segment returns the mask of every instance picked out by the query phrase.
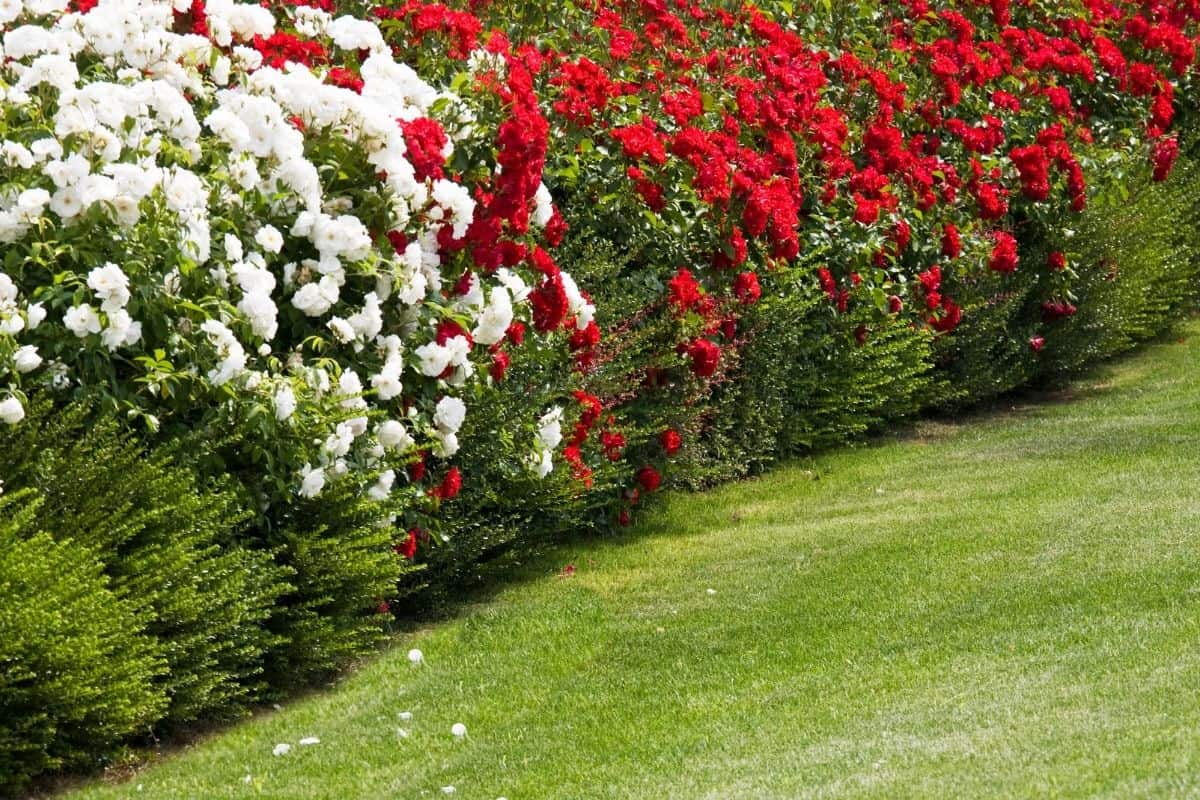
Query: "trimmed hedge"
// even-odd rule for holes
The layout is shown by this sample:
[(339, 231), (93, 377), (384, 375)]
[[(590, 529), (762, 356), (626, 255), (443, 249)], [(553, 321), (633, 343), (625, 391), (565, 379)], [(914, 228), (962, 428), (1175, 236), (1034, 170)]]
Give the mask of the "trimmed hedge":
[[(767, 3), (790, 28), (737, 4), (712, 4), (729, 15), (673, 17), (666, 4), (617, 2), (639, 29), (609, 29), (594, 53), (598, 7), (532, 5), (515, 16), (501, 3), (463, 3), (510, 36), (481, 39), (482, 23), (439, 3), (383, 9), (382, 36), (479, 115), (471, 136), (458, 140), (449, 162), (439, 154), (446, 97), (405, 130), (430, 175), (445, 169), (478, 200), (467, 238), (443, 237), (432, 210), (421, 222), (422, 268), (436, 255), (443, 288), (404, 309), (388, 307), (387, 331), (408, 366), (294, 304), (297, 286), (332, 264), (291, 264), (283, 321), (301, 332), (288, 345), (244, 328), (244, 292), (181, 301), (155, 273), (168, 238), (137, 240), (139, 303), (148, 295), (172, 309), (144, 320), (164, 353), (109, 356), (118, 351), (87, 330), (46, 332), (90, 301), (93, 255), (67, 259), (60, 277), (23, 279), (0, 319), (38, 342), (17, 348), (10, 332), (5, 413), (18, 427), (0, 426), (0, 790), (18, 788), (33, 774), (97, 764), (121, 745), (149, 733), (240, 714), (248, 705), (329, 676), (373, 648), (386, 635), (389, 611), (422, 613), (563, 532), (605, 531), (628, 522), (661, 485), (696, 488), (766, 470), (773, 462), (852, 440), (917, 413), (952, 410), (1030, 385), (1055, 382), (1160, 332), (1195, 306), (1200, 291), (1200, 173), (1185, 140), (1173, 181), (1137, 165), (1173, 142), (1154, 109), (1156, 130), (1129, 146), (1129, 136), (1084, 134), (1060, 95), (1032, 87), (1008, 151), (965, 142), (980, 131), (969, 126), (933, 145), (927, 119), (898, 101), (895, 80), (910, 79), (914, 99), (947, 98), (937, 43), (917, 56), (888, 46), (894, 27), (877, 24), (878, 3), (849, 1), (796, 14), (791, 3)], [(371, 221), (369, 256), (351, 263), (355, 293), (396, 288), (375, 271), (411, 244), (378, 195), (354, 193), (379, 175), (352, 145), (335, 138), (332, 200)], [(467, 345), (473, 361), (416, 370), (418, 354), (469, 338), (482, 308), (463, 300), (499, 265), (523, 269), (536, 297), (524, 346), (513, 328)], [(699, 97), (689, 137), (667, 110), (655, 48), (621, 56), (622, 36), (643, 46), (667, 28), (711, 33), (687, 40), (679, 59), (706, 75), (736, 78)], [(574, 95), (561, 54), (531, 53), (530, 42), (607, 57), (613, 75), (631, 79), (602, 100)], [(913, 22), (914, 36), (953, 44), (974, 23), (995, 39), (1008, 3), (947, 4), (963, 13)], [(1163, 78), (1144, 94), (1098, 88), (1101, 120), (1138, 124), (1155, 101), (1187, 88), (1190, 77)], [(920, 170), (885, 165), (942, 155), (961, 166), (958, 200), (918, 197)], [(762, 65), (785, 63), (804, 79), (794, 96), (769, 97), (772, 114), (803, 106), (790, 127), (756, 110)], [(1046, 137), (1055, 152), (1054, 201), (1037, 200), (1037, 172), (1014, 156), (1070, 120), (1069, 137)], [(986, 152), (993, 176), (982, 181), (1013, 201), (985, 217), (965, 167)], [(52, 273), (54, 248), (9, 249), (4, 270)], [(736, 152), (739, 173), (714, 178), (694, 147)], [(362, 48), (336, 45), (339, 72), (325, 77), (353, 86)], [(963, 224), (972, 251), (948, 256), (937, 239), (951, 220)], [(556, 258), (595, 302), (595, 327), (587, 301), (572, 314)], [(391, 406), (363, 402), (357, 387), (400, 380)], [(993, 245), (1017, 235), (1021, 269), (995, 264)], [(413, 443), (386, 448), (378, 424), (386, 418), (414, 434)], [(265, 228), (235, 231), (221, 255), (227, 262)], [(173, 19), (180, 32), (205, 28), (203, 3)], [(1075, 62), (1032, 71), (1086, 84)], [(337, 311), (372, 329), (364, 296)], [(435, 421), (446, 399), (466, 404), (454, 425)], [(490, 47), (472, 66), (453, 37)], [(1128, 46), (1158, 62), (1174, 55), (1139, 40)], [(55, 309), (36, 337), (32, 320), (44, 300)], [(1044, 9), (1025, 3), (1015, 9), (1033, 29)], [(505, 64), (504, 78), (475, 74), (489, 59)], [(558, 468), (539, 476), (531, 456), (551, 455)], [(290, 4), (275, 8), (280, 26), (296, 24)], [(888, 178), (862, 197), (854, 179)], [(968, 119), (994, 99), (976, 91)], [(1068, 177), (1089, 160), (1089, 187)], [(195, 265), (182, 265), (201, 289), (209, 281)], [(1091, 204), (1082, 215), (1067, 214), (1064, 201)], [(1050, 268), (1051, 254), (1065, 252), (1069, 268)], [(53, 372), (52, 360), (73, 360), (75, 371)], [(849, 51), (878, 57), (878, 64), (845, 57)], [(1071, 314), (1051, 313), (1048, 303), (1070, 304)], [(794, 38), (796, 29), (817, 42), (811, 49)]]
[(102, 566), (86, 546), (67, 536), (55, 537), (41, 531), (42, 502), (35, 492), (23, 491), (0, 497), (0, 632), (0, 784), (0, 791), (19, 789), (29, 776), (51, 769), (80, 767), (96, 763), (96, 758), (132, 734), (149, 731), (168, 705), (159, 682), (167, 673), (161, 643), (146, 633), (136, 603), (118, 596)]

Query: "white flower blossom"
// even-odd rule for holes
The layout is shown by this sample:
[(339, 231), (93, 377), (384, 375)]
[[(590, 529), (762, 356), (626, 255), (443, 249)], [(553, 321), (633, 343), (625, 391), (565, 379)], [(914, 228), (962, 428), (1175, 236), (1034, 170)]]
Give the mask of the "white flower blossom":
[(273, 397), (273, 401), (276, 419), (280, 421), (285, 421), (291, 417), (297, 408), (297, 400), (294, 392), (290, 385), (285, 384), (278, 389)]
[(9, 397), (0, 401), (0, 421), (10, 425), (15, 425), (21, 422), (25, 416), (25, 410), (21, 402), (15, 397)]
[(83, 338), (90, 334), (99, 334), (101, 329), (101, 321), (98, 313), (95, 308), (88, 304), (85, 304), (68, 309), (64, 315), (64, 326), (78, 337)]
[(437, 403), (434, 416), (434, 422), (437, 427), (444, 432), (452, 434), (459, 431), (465, 419), (466, 413), (466, 405), (460, 398), (452, 396), (445, 396)]
[(38, 353), (37, 347), (33, 345), (26, 345), (17, 349), (13, 356), (14, 367), (18, 373), (28, 373), (38, 368), (42, 363), (43, 359)]
[(299, 491), (300, 496), (307, 498), (313, 498), (319, 495), (325, 486), (326, 478), (324, 470), (320, 468), (313, 469), (310, 464), (306, 464), (302, 469), (300, 474), (301, 480)]
[(402, 423), (394, 420), (388, 420), (380, 424), (377, 433), (380, 443), (386, 448), (394, 450), (406, 450), (416, 443), (409, 434)]

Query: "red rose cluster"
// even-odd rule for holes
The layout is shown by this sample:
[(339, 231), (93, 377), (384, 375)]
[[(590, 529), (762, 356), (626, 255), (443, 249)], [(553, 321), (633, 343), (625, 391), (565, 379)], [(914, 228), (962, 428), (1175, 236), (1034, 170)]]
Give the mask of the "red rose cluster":
[[(628, 247), (635, 262), (656, 271), (659, 295), (631, 314), (567, 331), (570, 363), (583, 392), (575, 434), (562, 451), (577, 478), (591, 488), (594, 470), (626, 464), (622, 511), (657, 484), (680, 445), (678, 430), (697, 431), (694, 403), (736, 366), (738, 351), (753, 333), (747, 322), (798, 273), (823, 294), (834, 317), (874, 314), (879, 324), (910, 324), (950, 336), (975, 308), (1036, 282), (1042, 313), (1013, 338), (1039, 352), (1054, 322), (1074, 313), (1067, 253), (1025, 254), (1018, 221), (1058, 230), (1062, 217), (1086, 209), (1090, 189), (1084, 165), (1137, 154), (1156, 180), (1166, 180), (1180, 152), (1173, 126), (1176, 92), (1194, 66), (1200, 4), (1173, 0), (1065, 0), (1059, 4), (1001, 0), (844, 0), (836, 5), (848, 19), (868, 5), (877, 19), (852, 42), (826, 40), (819, 24), (803, 35), (787, 16), (821, 18), (822, 3), (731, 5), (682, 0), (594, 0), (516, 24), (500, 0), (410, 1), (373, 8), (395, 50), (427, 73), (466, 79), (478, 102), (479, 126), (493, 132), (494, 169), (474, 172), (476, 213), (465, 238), (439, 240), (446, 254), (466, 253), (467, 270), (530, 269), (534, 328), (544, 334), (569, 327), (571, 295), (551, 252), (570, 230)], [(421, 119), (400, 122), (418, 178), (467, 177), (442, 159), (447, 137), (441, 120)], [(331, 58), (287, 32), (255, 44), (266, 59), (322, 64)], [(623, 386), (600, 377), (653, 322), (661, 327), (656, 351), (628, 371)], [(491, 348), (493, 377), (502, 379), (522, 338), (514, 334)], [(530, 222), (543, 181), (553, 193), (556, 208), (538, 236)], [(329, 82), (354, 87), (357, 63), (330, 63)], [(869, 329), (859, 318), (845, 327), (865, 343)], [(202, 25), (203, 7), (199, 0), (185, 18)]]

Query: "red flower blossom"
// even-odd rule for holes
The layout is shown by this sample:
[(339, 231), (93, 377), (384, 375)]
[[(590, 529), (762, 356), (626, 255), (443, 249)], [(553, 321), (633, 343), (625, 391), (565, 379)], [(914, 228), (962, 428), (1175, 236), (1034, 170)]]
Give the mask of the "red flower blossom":
[(650, 209), (659, 213), (665, 206), (663, 188), (649, 179), (639, 167), (628, 167), (627, 176), (633, 181), (634, 189)]
[(636, 480), (643, 490), (649, 493), (657, 490), (661, 484), (661, 475), (651, 466), (645, 466), (637, 473)]
[(546, 276), (539, 286), (530, 293), (530, 301), (533, 307), (533, 316), (534, 326), (539, 332), (546, 333), (557, 329), (563, 324), (570, 306), (560, 275)]
[(817, 269), (820, 286), (831, 302), (836, 301), (838, 296), (837, 286), (830, 270), (824, 266)]
[(672, 429), (667, 429), (660, 435), (659, 440), (664, 452), (668, 456), (673, 456), (678, 452), (682, 445), (682, 438), (679, 433)]
[(446, 176), (443, 170), (444, 158), (442, 153), (449, 140), (439, 122), (427, 117), (419, 117), (412, 120), (400, 122), (407, 149), (407, 157), (414, 167), (417, 180), (422, 181), (429, 179), (441, 179)]
[(653, 129), (653, 123), (647, 119), (640, 124), (612, 129), (609, 134), (621, 144), (626, 157), (636, 161), (646, 160), (655, 165), (660, 166), (666, 163), (666, 151), (663, 143)]
[(1157, 182), (1165, 181), (1169, 176), (1179, 155), (1179, 146), (1177, 137), (1168, 137), (1157, 140), (1152, 150), (1153, 180)]
[(946, 333), (952, 332), (960, 323), (962, 318), (961, 308), (949, 298), (942, 297), (942, 313), (935, 319), (930, 322), (930, 327), (939, 332)]
[(262, 56), (264, 66), (281, 69), (289, 62), (299, 63), (310, 67), (324, 62), (328, 59), (323, 47), (318, 42), (297, 37), (283, 31), (277, 31), (269, 37), (254, 36), (252, 43), (254, 47)]
[(720, 353), (719, 346), (705, 338), (700, 337), (693, 340), (687, 347), (687, 353), (691, 360), (691, 370), (697, 377), (711, 377), (715, 372), (719, 363)]
[(615, 462), (621, 458), (622, 451), (626, 445), (625, 437), (619, 432), (611, 431), (606, 431), (601, 434), (601, 446), (604, 450), (608, 459)]
[(424, 477), (426, 473), (426, 457), (427, 455), (425, 451), (418, 452), (418, 460), (407, 467), (410, 480), (414, 483), (420, 482)]
[(1049, 163), (1045, 149), (1038, 145), (1013, 148), (1009, 154), (1010, 159), (1017, 168), (1022, 186), (1022, 190), (1025, 196), (1035, 201), (1043, 201), (1047, 199), (1050, 192), (1049, 175)]
[(734, 281), (733, 288), (734, 295), (743, 305), (752, 305), (760, 299), (762, 293), (757, 274), (751, 271), (747, 271), (738, 274)]
[(945, 257), (953, 259), (958, 257), (961, 253), (961, 239), (960, 234), (956, 226), (951, 223), (947, 223), (943, 228), (941, 252)]
[(407, 532), (406, 538), (394, 546), (395, 551), (406, 559), (413, 560), (417, 551), (419, 529), (413, 528)]
[(680, 268), (672, 279), (668, 280), (668, 301), (677, 314), (683, 314), (697, 306), (701, 300), (701, 288), (691, 271), (685, 268)]
[(1073, 316), (1077, 313), (1077, 307), (1069, 302), (1062, 300), (1044, 302), (1041, 307), (1043, 321), (1049, 323), (1055, 322)]
[(504, 380), (507, 371), (511, 364), (511, 358), (509, 354), (502, 350), (496, 350), (492, 355), (492, 363), (489, 368), (489, 373), (494, 380), (498, 382)]
[(1011, 273), (1016, 271), (1019, 259), (1016, 240), (1012, 235), (1004, 231), (995, 231), (993, 235), (994, 244), (988, 265), (992, 271), (1004, 273)]
[(569, 339), (569, 346), (572, 351), (577, 351), (590, 349), (595, 347), (599, 344), (601, 337), (600, 329), (593, 319), (582, 329), (573, 329)]
[(444, 345), (450, 340), (457, 337), (461, 337), (465, 338), (469, 346), (473, 346), (474, 342), (472, 336), (461, 324), (454, 320), (446, 318), (440, 321), (436, 330), (436, 343), (440, 345)]
[(438, 486), (431, 488), (428, 492), (430, 496), (442, 499), (447, 501), (453, 499), (460, 493), (462, 486), (462, 478), (461, 473), (458, 467), (451, 467), (447, 472), (442, 481)]

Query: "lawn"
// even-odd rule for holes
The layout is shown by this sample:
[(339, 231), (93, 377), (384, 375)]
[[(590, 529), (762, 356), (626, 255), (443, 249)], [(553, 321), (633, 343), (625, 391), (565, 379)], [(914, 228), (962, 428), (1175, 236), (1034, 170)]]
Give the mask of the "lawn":
[[(1165, 340), (1054, 397), (1015, 401), (959, 421), (924, 422), (899, 435), (829, 454), (702, 495), (675, 494), (625, 536), (555, 547), (488, 596), (474, 598), (451, 620), (399, 638), (394, 647), (334, 688), (287, 704), (165, 758), (123, 783), (94, 783), (67, 795), (72, 798), (397, 798), (441, 796), (445, 786), (461, 798), (1131, 797), (1200, 795), (1200, 324), (1185, 327), (1186, 341)], [(424, 651), (423, 665), (408, 662), (413, 646)], [(461, 721), (468, 735), (457, 739), (450, 728)], [(285, 741), (291, 752), (271, 755)]]

